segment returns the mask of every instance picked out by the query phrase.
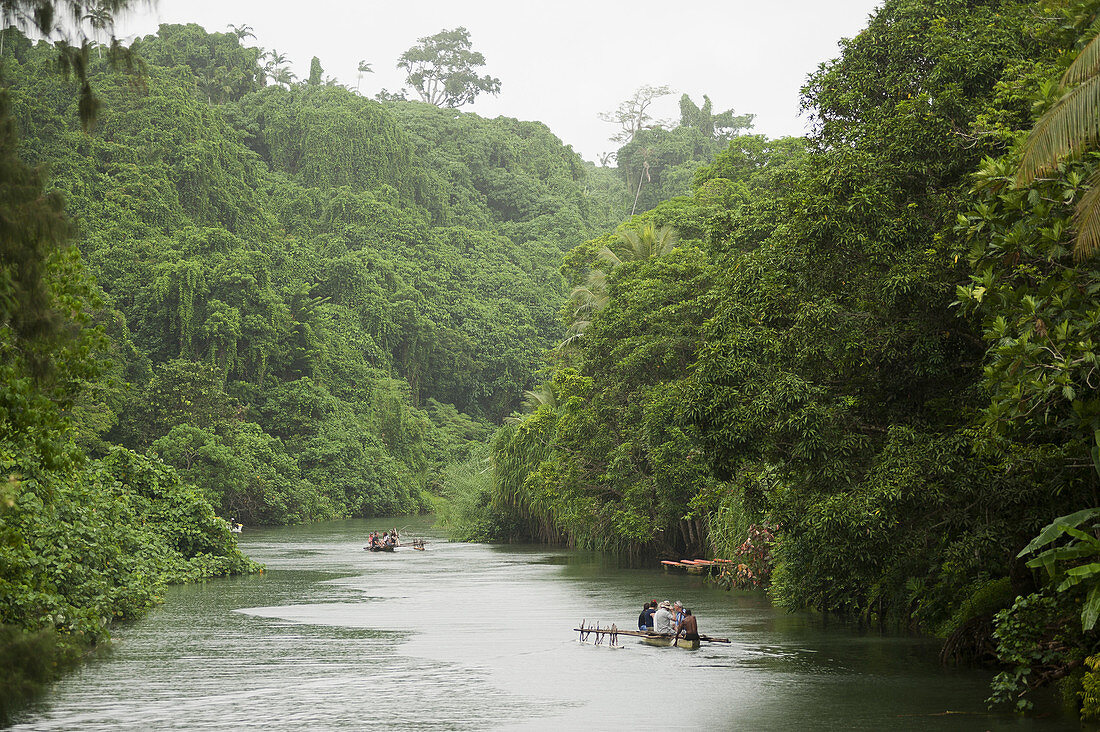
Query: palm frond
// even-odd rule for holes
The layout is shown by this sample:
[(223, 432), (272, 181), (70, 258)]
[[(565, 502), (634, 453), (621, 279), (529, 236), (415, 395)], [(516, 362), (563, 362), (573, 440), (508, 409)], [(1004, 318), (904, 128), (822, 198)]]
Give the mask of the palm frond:
[(574, 316), (578, 316), (592, 312), (597, 312), (603, 309), (606, 305), (608, 300), (605, 293), (594, 292), (585, 287), (577, 287), (571, 294), (570, 300), (573, 306), (573, 312)]
[(635, 260), (648, 258), (648, 246), (645, 240), (644, 228), (642, 233), (632, 230), (626, 230), (619, 232), (618, 236), (625, 246), (626, 251), (629, 259)]
[(571, 325), (567, 332), (567, 337), (555, 348), (558, 350), (565, 350), (577, 344), (584, 336), (585, 332), (591, 323), (591, 321), (585, 320), (578, 320)]
[(589, 270), (587, 278), (587, 287), (592, 291), (606, 294), (608, 289), (607, 284), (607, 275), (602, 269)]
[(1074, 220), (1077, 230), (1077, 234), (1074, 249), (1074, 259), (1078, 262), (1082, 262), (1095, 254), (1100, 248), (1100, 168), (1090, 176), (1088, 183), (1089, 187), (1077, 204)]
[(608, 263), (613, 268), (621, 264), (622, 260), (619, 255), (606, 246), (598, 252), (597, 256), (602, 260)]
[(1079, 153), (1100, 133), (1100, 76), (1094, 76), (1065, 94), (1036, 124), (1024, 145), (1021, 163), (1017, 175), (1017, 184), (1022, 186), (1030, 183), (1039, 175), (1053, 170), (1060, 159), (1071, 153)]
[(679, 234), (677, 230), (670, 225), (666, 225), (656, 232), (655, 238), (657, 245), (655, 249), (655, 256), (662, 256), (668, 254), (676, 247), (679, 242)]
[(540, 407), (545, 406), (556, 407), (557, 404), (555, 394), (548, 388), (544, 386), (533, 390), (524, 391), (524, 407), (531, 412), (537, 411)]
[(1066, 86), (1083, 82), (1096, 75), (1100, 72), (1100, 34), (1091, 40), (1082, 50), (1078, 56), (1068, 68), (1062, 78), (1062, 84)]

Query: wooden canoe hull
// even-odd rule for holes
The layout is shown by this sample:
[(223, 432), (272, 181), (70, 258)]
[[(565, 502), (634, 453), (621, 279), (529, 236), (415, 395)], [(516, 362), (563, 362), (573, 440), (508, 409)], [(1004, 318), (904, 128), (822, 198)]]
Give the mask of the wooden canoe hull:
[(645, 644), (660, 647), (671, 647), (673, 646), (689, 650), (697, 650), (700, 646), (700, 640), (689, 640), (682, 638), (677, 638), (674, 642), (670, 636), (652, 636), (648, 637), (641, 637), (640, 641)]
[(671, 637), (666, 636), (650, 636), (646, 637), (642, 637), (639, 639), (642, 643), (653, 646), (664, 647), (668, 647), (672, 645)]

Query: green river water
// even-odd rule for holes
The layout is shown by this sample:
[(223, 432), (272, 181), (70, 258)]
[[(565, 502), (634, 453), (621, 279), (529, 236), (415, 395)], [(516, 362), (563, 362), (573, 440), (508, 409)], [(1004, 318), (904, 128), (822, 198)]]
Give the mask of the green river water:
[[(67, 677), (16, 722), (15, 730), (363, 730), (381, 725), (390, 730), (572, 729), (885, 730), (1049, 730), (1077, 727), (1064, 717), (1023, 718), (986, 712), (989, 674), (940, 668), (936, 640), (868, 631), (808, 614), (790, 615), (772, 608), (762, 594), (724, 592), (704, 585), (700, 577), (669, 575), (657, 569), (625, 569), (601, 555), (544, 547), (493, 546), (447, 542), (426, 518), (401, 517), (244, 532), (242, 549), (268, 566), (265, 574), (169, 589), (163, 604), (141, 621), (116, 628), (114, 647)], [(681, 600), (698, 615), (701, 632), (733, 641), (692, 651), (646, 646), (626, 637), (619, 649), (580, 643), (572, 629), (583, 619), (632, 629), (643, 602), (650, 598)], [(367, 532), (392, 526), (432, 540), (425, 551), (363, 552)]]

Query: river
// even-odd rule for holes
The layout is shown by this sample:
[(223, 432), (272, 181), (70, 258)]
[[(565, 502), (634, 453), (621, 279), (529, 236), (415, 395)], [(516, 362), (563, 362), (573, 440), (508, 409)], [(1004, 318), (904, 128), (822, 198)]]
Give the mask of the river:
[[(268, 566), (265, 574), (168, 589), (164, 604), (139, 621), (116, 628), (114, 647), (62, 680), (15, 724), (15, 730), (127, 730), (172, 729), (361, 730), (381, 724), (392, 730), (569, 729), (631, 729), (662, 727), (743, 730), (1009, 730), (1066, 729), (1066, 718), (1024, 719), (985, 711), (989, 674), (940, 668), (936, 640), (868, 631), (808, 614), (789, 614), (773, 609), (762, 594), (724, 592), (704, 585), (699, 577), (668, 575), (657, 569), (624, 569), (605, 556), (554, 548), (448, 543), (426, 518), (402, 517), (250, 531), (240, 537), (243, 551)], [(579, 643), (572, 629), (583, 619), (632, 629), (643, 602), (649, 598), (680, 600), (698, 616), (701, 632), (733, 641), (692, 651), (646, 646), (626, 637), (618, 649)], [(400, 550), (392, 555), (362, 551), (368, 531), (396, 525), (430, 540), (426, 551)]]

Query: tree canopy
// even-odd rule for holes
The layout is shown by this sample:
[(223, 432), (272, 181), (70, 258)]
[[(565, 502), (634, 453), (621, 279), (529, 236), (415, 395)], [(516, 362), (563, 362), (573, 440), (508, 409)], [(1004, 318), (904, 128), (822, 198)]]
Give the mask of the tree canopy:
[(463, 26), (451, 30), (444, 29), (435, 35), (419, 38), (417, 44), (404, 52), (397, 63), (397, 68), (407, 71), (407, 82), (425, 102), (441, 107), (457, 108), (473, 102), (480, 93), (499, 94), (501, 81), (488, 75), (478, 77), (478, 69), (486, 64), (483, 53), (472, 50), (469, 32)]

